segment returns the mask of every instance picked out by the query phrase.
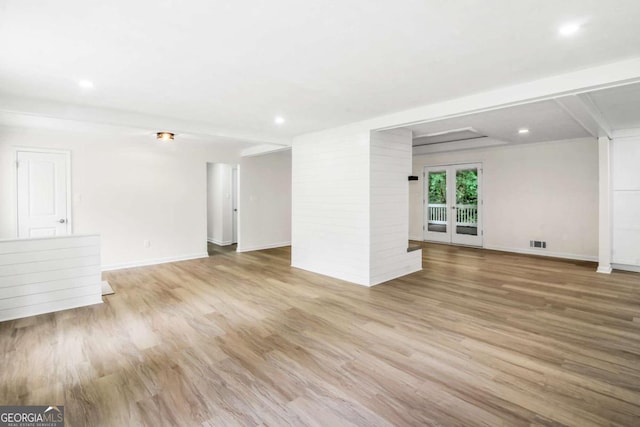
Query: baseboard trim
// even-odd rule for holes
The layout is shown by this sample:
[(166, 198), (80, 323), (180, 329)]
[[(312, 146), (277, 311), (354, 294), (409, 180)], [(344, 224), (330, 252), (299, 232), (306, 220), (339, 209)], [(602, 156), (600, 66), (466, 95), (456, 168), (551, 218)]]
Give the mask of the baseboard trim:
[(612, 262), (611, 267), (616, 270), (620, 270), (632, 272), (636, 272), (640, 273), (640, 266), (631, 265), (623, 264), (613, 263)]
[(283, 242), (266, 245), (261, 246), (245, 247), (240, 247), (240, 245), (238, 245), (237, 252), (248, 252), (253, 251), (270, 249), (289, 246), (291, 245), (291, 241), (286, 241), (288, 242)]
[[(369, 287), (377, 286), (398, 278), (404, 277), (417, 272), (422, 271), (422, 265), (418, 266), (404, 270), (401, 270), (401, 272), (394, 272), (388, 276), (384, 276), (384, 278), (379, 278), (375, 279), (370, 283)], [(421, 262), (421, 257), (420, 260)]]
[(526, 249), (512, 248), (490, 245), (485, 245), (484, 249), (516, 253), (539, 256), (584, 261), (598, 262), (598, 257), (594, 255), (594, 256), (574, 254), (568, 253), (557, 252), (553, 252), (530, 249)]
[(606, 274), (610, 274), (612, 271), (612, 269), (610, 265), (599, 265), (596, 271), (597, 273)]
[(51, 301), (33, 305), (2, 310), (0, 313), (0, 322), (50, 313), (103, 303), (102, 296), (100, 295), (88, 295), (84, 296), (69, 298), (57, 301)]
[(147, 266), (167, 263), (190, 260), (195, 259), (206, 258), (209, 256), (207, 252), (194, 254), (159, 258), (115, 264), (111, 264), (102, 266), (102, 271), (110, 271), (131, 268)]
[(235, 242), (229, 241), (221, 241), (211, 238), (207, 238), (207, 242), (218, 245), (219, 246), (226, 246), (231, 245)]

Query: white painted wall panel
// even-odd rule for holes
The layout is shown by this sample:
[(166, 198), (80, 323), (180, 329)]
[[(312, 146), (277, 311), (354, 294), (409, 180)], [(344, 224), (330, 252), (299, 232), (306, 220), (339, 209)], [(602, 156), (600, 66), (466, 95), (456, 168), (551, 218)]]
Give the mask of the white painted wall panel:
[(66, 236), (53, 238), (10, 240), (0, 240), (0, 321), (83, 306), (102, 302), (101, 291), (100, 236)]
[(408, 177), (411, 173), (412, 165), (412, 134), (410, 130), (398, 129), (393, 131), (371, 132), (370, 209), (371, 226), (370, 235), (371, 246), (370, 285), (375, 285), (422, 269), (421, 250), (407, 253), (409, 234), (409, 184)]
[(291, 245), (291, 202), (292, 194), (291, 149), (277, 152), (255, 156), (242, 158), (239, 170), (239, 197), (238, 214), (239, 222), (237, 251), (242, 252)]
[(296, 139), (293, 144), (292, 155), (292, 266), (364, 285), (369, 285), (369, 191), (369, 158), (369, 132), (343, 133), (339, 131), (331, 131)]
[(617, 138), (612, 141), (612, 258), (613, 263), (628, 266), (640, 267), (640, 136), (625, 138)]

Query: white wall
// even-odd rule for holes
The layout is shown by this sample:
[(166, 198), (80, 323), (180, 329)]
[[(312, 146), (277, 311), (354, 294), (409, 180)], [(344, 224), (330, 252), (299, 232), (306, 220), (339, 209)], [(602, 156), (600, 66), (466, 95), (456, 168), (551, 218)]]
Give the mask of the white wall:
[(411, 172), (411, 131), (399, 130), (380, 132), (361, 131), (346, 127), (297, 138), (293, 142), (293, 217), (292, 266), (367, 286), (371, 286), (419, 270), (421, 266), (421, 251), (407, 253), (408, 239), (408, 176)]
[[(420, 175), (420, 181), (411, 184), (410, 237), (422, 241), (423, 229), (423, 198), (422, 194), (424, 179), (422, 174), (424, 166), (473, 162), (483, 162), (484, 236), (485, 248), (591, 260), (596, 260), (598, 252), (598, 148), (596, 139), (586, 139), (500, 147), (437, 154), (413, 156), (413, 175)], [(529, 248), (529, 240), (543, 240), (547, 242), (547, 250)]]
[(228, 245), (233, 243), (232, 192), (232, 170), (236, 165), (225, 164), (221, 163), (207, 163), (207, 240), (218, 245)]
[(370, 179), (370, 277), (369, 284), (374, 285), (420, 270), (422, 266), (422, 250), (407, 252), (409, 236), (409, 184), (408, 177), (411, 173), (412, 165), (412, 131), (405, 129), (397, 129), (392, 131), (378, 132), (371, 132), (370, 151), (371, 160)]
[[(185, 141), (177, 137), (173, 143), (161, 143), (154, 140), (153, 135), (131, 135), (50, 131), (32, 129), (0, 128), (0, 238), (16, 237), (14, 146), (71, 150), (72, 174), (72, 226), (75, 233), (99, 233), (102, 237), (102, 260), (104, 267), (114, 267), (159, 262), (176, 259), (206, 256), (207, 221), (206, 216), (206, 162), (238, 163), (238, 149), (231, 144)], [(143, 240), (150, 240), (150, 248), (144, 247)]]
[(626, 138), (614, 138), (611, 144), (612, 148), (612, 210), (613, 214), (612, 223), (612, 260), (616, 268), (626, 268), (626, 266), (640, 267), (640, 135)]
[(370, 158), (369, 131), (357, 132), (344, 132), (340, 129), (297, 138), (293, 141), (293, 169), (292, 250), (292, 266), (364, 285), (369, 285), (370, 245), (370, 222), (369, 180)]
[(238, 242), (237, 251), (242, 252), (291, 245), (291, 210), (292, 174), (291, 149), (268, 154), (242, 158), (239, 169)]

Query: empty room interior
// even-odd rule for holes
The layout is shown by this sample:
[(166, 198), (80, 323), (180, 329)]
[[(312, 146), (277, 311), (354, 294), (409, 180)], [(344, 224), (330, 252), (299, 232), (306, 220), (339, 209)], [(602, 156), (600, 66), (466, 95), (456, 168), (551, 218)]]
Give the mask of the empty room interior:
[(238, 2), (115, 0), (109, 2), (0, 0), (0, 425), (105, 426), (640, 426), (640, 3), (636, 0), (339, 1), (247, 0)]

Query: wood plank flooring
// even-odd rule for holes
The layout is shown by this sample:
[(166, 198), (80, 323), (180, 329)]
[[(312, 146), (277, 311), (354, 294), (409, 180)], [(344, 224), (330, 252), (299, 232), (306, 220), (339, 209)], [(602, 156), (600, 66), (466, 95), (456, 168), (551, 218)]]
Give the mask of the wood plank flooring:
[(391, 425), (486, 426), (561, 426), (640, 425), (640, 275), (631, 273), (596, 274), (593, 264), (423, 243), (424, 271), (370, 289), (291, 268), (289, 247), (250, 253), (218, 252), (211, 258), (105, 273), (117, 294), (105, 297), (105, 304), (8, 322), (0, 323), (0, 404), (64, 404), (68, 426), (176, 425), (186, 426), (252, 425), (387, 426)]

